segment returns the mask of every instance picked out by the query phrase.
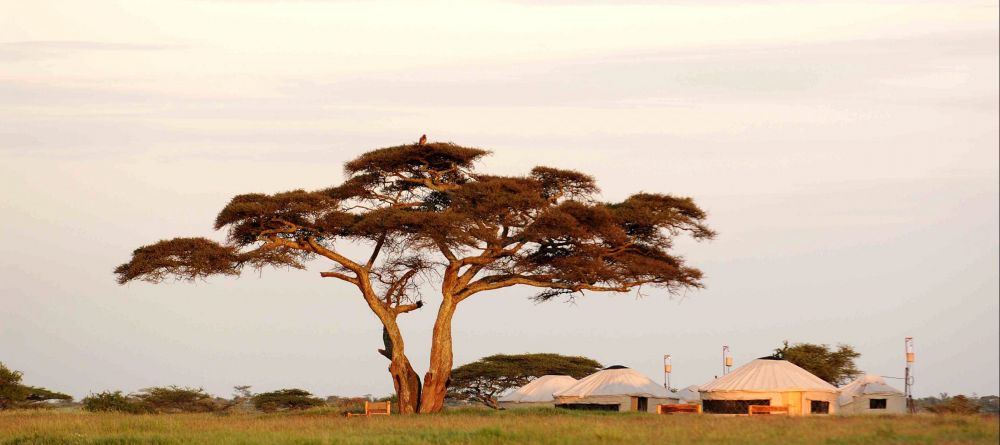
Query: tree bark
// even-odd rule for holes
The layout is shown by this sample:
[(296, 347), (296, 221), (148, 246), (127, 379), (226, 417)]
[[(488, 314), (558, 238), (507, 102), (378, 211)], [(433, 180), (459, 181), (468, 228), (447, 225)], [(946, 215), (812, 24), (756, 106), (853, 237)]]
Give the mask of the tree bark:
[(436, 413), (442, 409), (453, 364), (452, 332), (452, 319), (457, 305), (449, 295), (445, 294), (436, 319), (432, 334), (432, 340), (429, 367), (424, 379), (419, 412), (424, 413)]
[(419, 376), (413, 369), (405, 353), (403, 337), (396, 320), (399, 314), (393, 307), (386, 305), (377, 297), (370, 284), (370, 277), (367, 271), (361, 268), (358, 272), (358, 286), (370, 308), (383, 324), (383, 341), (386, 349), (380, 349), (378, 352), (390, 360), (389, 370), (398, 399), (400, 414), (411, 414), (417, 412), (421, 398), (421, 389)]
[(399, 410), (400, 414), (413, 414), (417, 412), (421, 397), (421, 384), (419, 376), (414, 370), (403, 351), (403, 341), (397, 325), (393, 323), (385, 323), (392, 326), (384, 326), (383, 335), (386, 349), (378, 351), (391, 360), (389, 370), (398, 399)]

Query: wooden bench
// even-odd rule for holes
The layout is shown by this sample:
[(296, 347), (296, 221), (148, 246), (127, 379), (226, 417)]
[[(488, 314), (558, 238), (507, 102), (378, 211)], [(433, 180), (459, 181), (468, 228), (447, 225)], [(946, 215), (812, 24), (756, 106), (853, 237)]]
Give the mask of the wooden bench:
[(787, 406), (778, 406), (756, 405), (750, 405), (747, 413), (751, 416), (755, 414), (770, 414), (781, 413), (788, 414), (789, 410)]
[(672, 404), (670, 405), (657, 405), (657, 414), (691, 413), (702, 413), (702, 406), (697, 404)]
[(347, 417), (362, 417), (360, 416), (369, 417), (375, 415), (382, 415), (389, 416), (391, 413), (391, 402), (388, 401), (384, 402), (370, 402), (366, 401), (364, 407), (365, 413), (347, 413)]

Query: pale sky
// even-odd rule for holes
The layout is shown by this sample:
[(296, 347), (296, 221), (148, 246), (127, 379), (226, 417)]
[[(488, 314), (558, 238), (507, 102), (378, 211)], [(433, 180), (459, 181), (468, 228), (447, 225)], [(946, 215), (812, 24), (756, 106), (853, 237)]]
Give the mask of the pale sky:
[[(393, 390), (381, 348), (381, 327), (350, 285), (318, 278), (322, 261), (305, 271), (273, 270), (202, 282), (116, 285), (111, 271), (140, 245), (175, 236), (223, 237), (210, 229), (216, 213), (236, 194), (322, 188), (341, 182), (343, 163), (367, 150), (414, 141), (420, 136), (493, 150), (480, 170), (519, 175), (538, 165), (577, 169), (596, 176), (609, 202), (642, 190), (692, 196), (707, 212), (718, 239), (706, 243), (680, 242), (676, 249), (706, 273), (706, 288), (674, 298), (652, 289), (643, 295), (589, 295), (573, 303), (531, 303), (532, 289), (514, 288), (478, 296), (460, 305), (454, 326), (456, 366), (493, 353), (560, 352), (630, 366), (660, 382), (662, 354), (674, 355), (673, 386), (707, 383), (720, 372), (720, 346), (730, 344), (738, 365), (769, 353), (783, 341), (853, 345), (862, 355), (857, 364), (865, 371), (888, 376), (903, 375), (903, 337), (916, 337), (915, 395), (1000, 392), (1000, 212), (998, 4), (985, 1), (736, 2), (732, 1), (363, 2), (359, 1), (0, 1), (0, 247), (0, 362), (25, 372), (25, 382), (73, 394), (177, 384), (228, 396), (233, 385), (249, 384), (259, 391), (298, 386), (320, 395), (386, 395)], [(423, 375), (436, 303), (403, 317), (409, 357)]]

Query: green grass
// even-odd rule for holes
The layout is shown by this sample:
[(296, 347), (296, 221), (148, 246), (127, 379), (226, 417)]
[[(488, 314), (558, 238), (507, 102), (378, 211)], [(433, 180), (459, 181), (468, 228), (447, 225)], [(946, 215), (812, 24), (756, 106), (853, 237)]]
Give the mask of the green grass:
[(235, 415), (193, 414), (159, 415), (96, 414), (80, 412), (22, 411), (0, 413), (0, 444), (113, 445), (150, 444), (328, 444), (495, 444), (518, 443), (549, 444), (623, 443), (760, 444), (998, 444), (998, 417), (991, 416), (804, 417), (798, 418), (781, 416), (731, 417), (704, 415), (659, 416), (648, 414), (569, 412), (548, 409), (496, 412), (481, 410), (456, 411), (433, 415), (346, 419), (321, 410), (292, 414), (243, 414)]

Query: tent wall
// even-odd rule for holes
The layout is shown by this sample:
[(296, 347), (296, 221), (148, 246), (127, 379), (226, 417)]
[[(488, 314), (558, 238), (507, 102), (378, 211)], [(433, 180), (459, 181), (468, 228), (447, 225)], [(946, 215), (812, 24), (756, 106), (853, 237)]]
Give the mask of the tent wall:
[(656, 413), (657, 411), (657, 405), (666, 405), (677, 404), (680, 402), (679, 399), (669, 398), (649, 398), (647, 412)]
[[(620, 396), (602, 396), (574, 397), (557, 397), (555, 404), (584, 404), (607, 405), (619, 405), (619, 412), (631, 411), (635, 411), (638, 401), (638, 397), (622, 395)], [(662, 404), (677, 404), (679, 399), (648, 397), (647, 400), (646, 412), (656, 413), (656, 406)]]
[(551, 401), (549, 402), (500, 402), (500, 406), (505, 409), (537, 408), (548, 407), (550, 408), (554, 406), (555, 402)]
[(812, 401), (829, 402), (829, 414), (835, 414), (838, 408), (837, 403), (837, 394), (826, 392), (797, 391), (775, 392), (726, 391), (701, 392), (701, 400), (770, 400), (770, 406), (789, 406), (789, 415), (811, 415)]
[[(894, 394), (887, 394), (883, 395), (873, 394), (869, 394), (859, 397), (855, 397), (851, 403), (845, 404), (840, 406), (841, 413), (848, 414), (902, 414), (906, 413), (906, 401), (904, 395)], [(870, 409), (870, 399), (886, 399), (886, 409)]]

